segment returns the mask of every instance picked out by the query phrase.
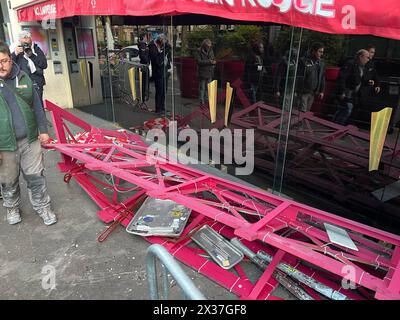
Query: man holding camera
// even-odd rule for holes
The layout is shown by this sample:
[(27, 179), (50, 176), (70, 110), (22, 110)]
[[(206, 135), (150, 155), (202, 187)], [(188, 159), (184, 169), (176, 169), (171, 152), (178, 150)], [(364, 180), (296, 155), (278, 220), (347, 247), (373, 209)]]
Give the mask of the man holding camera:
[(47, 67), (47, 60), (45, 55), (38, 45), (32, 41), (31, 33), (26, 30), (22, 30), (19, 35), (18, 42), (11, 45), (10, 50), (12, 53), (12, 58), (15, 63), (19, 66), (21, 70), (28, 74), (32, 81), (33, 85), (37, 92), (41, 101), (43, 101), (43, 88), (45, 84), (44, 71)]

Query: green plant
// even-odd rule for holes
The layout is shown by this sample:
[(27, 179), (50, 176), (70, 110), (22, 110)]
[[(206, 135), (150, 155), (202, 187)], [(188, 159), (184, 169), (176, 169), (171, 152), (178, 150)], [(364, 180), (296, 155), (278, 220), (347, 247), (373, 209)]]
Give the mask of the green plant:
[(246, 59), (251, 45), (254, 41), (262, 41), (263, 38), (262, 27), (250, 25), (243, 25), (239, 26), (236, 26), (234, 30), (225, 34), (220, 40), (221, 41), (220, 48), (232, 48), (232, 55), (237, 57), (241, 59)]
[[(300, 55), (303, 56), (309, 49), (314, 42), (321, 42), (324, 46), (324, 55), (323, 57), (325, 61), (327, 66), (337, 66), (343, 57), (345, 45), (346, 35), (328, 34), (305, 29), (303, 31), (301, 45), (300, 43)], [(290, 46), (291, 32), (292, 28), (288, 27), (283, 27), (275, 41), (274, 46), (282, 55), (288, 50)]]
[(195, 52), (201, 45), (204, 39), (208, 38), (209, 39), (213, 42), (214, 42), (214, 35), (213, 30), (209, 27), (206, 28), (193, 31), (192, 31), (188, 34), (186, 38), (186, 42), (182, 47), (182, 55), (185, 56), (194, 56)]
[(131, 41), (127, 40), (122, 40), (118, 42), (120, 43), (119, 44), (123, 47), (124, 47), (128, 46), (132, 44)]
[(186, 44), (182, 46), (182, 55), (190, 56), (194, 56), (194, 52), (200, 47), (203, 40), (207, 38), (213, 42), (214, 52), (217, 58), (225, 58), (229, 56), (233, 56), (244, 60), (248, 54), (250, 45), (254, 41), (261, 41), (263, 37), (262, 27), (250, 25), (239, 26), (241, 25), (235, 27), (235, 29), (231, 31), (223, 30), (218, 30), (218, 28), (213, 26), (208, 26), (204, 28), (192, 31), (186, 36)]

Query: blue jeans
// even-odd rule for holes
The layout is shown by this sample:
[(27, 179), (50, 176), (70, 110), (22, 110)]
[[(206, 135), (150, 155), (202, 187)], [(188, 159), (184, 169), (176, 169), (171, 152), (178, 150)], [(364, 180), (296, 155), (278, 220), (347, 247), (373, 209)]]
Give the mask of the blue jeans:
[(250, 95), (251, 103), (253, 104), (257, 102), (257, 98), (258, 84), (250, 84)]
[(352, 112), (354, 106), (353, 102), (346, 102), (344, 106), (340, 106), (340, 108), (335, 114), (333, 118), (333, 122), (334, 122), (341, 125), (347, 125), (348, 120)]
[(208, 101), (208, 90), (207, 86), (212, 80), (211, 78), (207, 79), (203, 78), (200, 78), (199, 81), (199, 90), (200, 94), (199, 99), (201, 104), (205, 104), (206, 101)]

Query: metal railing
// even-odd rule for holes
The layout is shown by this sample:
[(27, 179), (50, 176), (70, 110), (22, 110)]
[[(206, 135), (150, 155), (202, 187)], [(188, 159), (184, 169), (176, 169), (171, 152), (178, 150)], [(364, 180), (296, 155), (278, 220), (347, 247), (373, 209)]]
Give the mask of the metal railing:
[(159, 260), (162, 267), (163, 285), (163, 296), (164, 300), (168, 300), (169, 296), (169, 291), (168, 274), (172, 274), (171, 275), (181, 289), (185, 299), (196, 300), (206, 300), (204, 296), (195, 285), (168, 251), (162, 246), (158, 244), (153, 244), (148, 249), (146, 257), (146, 265), (148, 280), (150, 300), (160, 300), (160, 296), (158, 290), (158, 286), (156, 266), (156, 259)]
[[(114, 68), (113, 73), (113, 87), (115, 92), (114, 96), (124, 103), (135, 107), (139, 107), (143, 109), (147, 109), (146, 102), (149, 98), (149, 77), (150, 73), (149, 66), (136, 62), (132, 62), (124, 60), (120, 61)], [(131, 88), (130, 83), (128, 71), (133, 68), (134, 69), (135, 77), (135, 84), (137, 95), (137, 97), (133, 97)], [(139, 79), (139, 70), (142, 74), (141, 82)]]

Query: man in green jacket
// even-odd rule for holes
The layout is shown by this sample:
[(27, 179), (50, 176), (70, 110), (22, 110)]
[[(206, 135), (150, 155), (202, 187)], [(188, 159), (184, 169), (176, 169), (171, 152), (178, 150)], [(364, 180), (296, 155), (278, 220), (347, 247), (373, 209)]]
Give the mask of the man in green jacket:
[(20, 70), (19, 66), (13, 63), (10, 51), (6, 44), (0, 42), (0, 162), (0, 182), (4, 201), (3, 205), (7, 211), (7, 220), (9, 224), (15, 224), (21, 221), (20, 208), (20, 197), (19, 176), (21, 171), (26, 182), (30, 201), (34, 209), (43, 220), (46, 225), (57, 223), (57, 218), (51, 208), (50, 197), (47, 191), (44, 169), (43, 156), (41, 145), (47, 143), (49, 139), (46, 117), (39, 97), (28, 75)]

